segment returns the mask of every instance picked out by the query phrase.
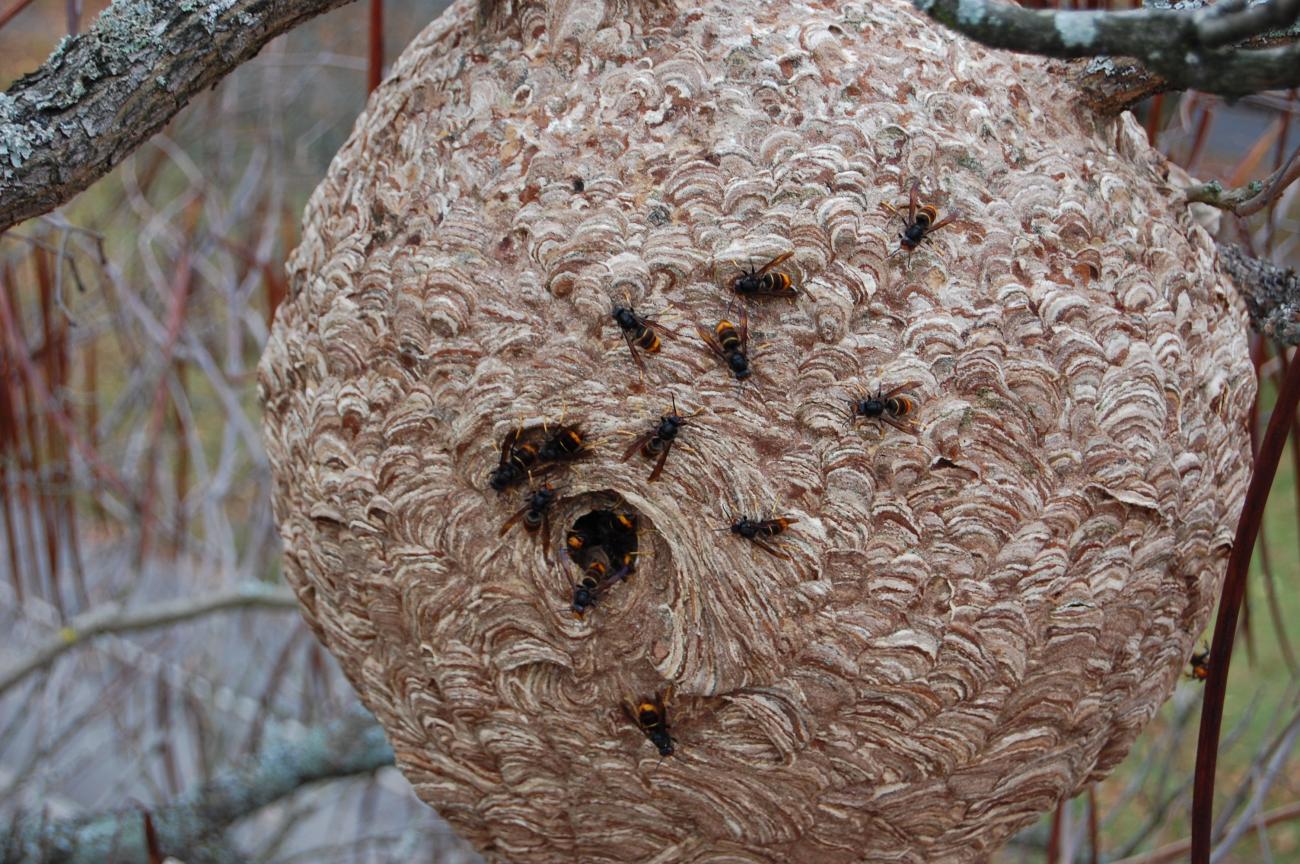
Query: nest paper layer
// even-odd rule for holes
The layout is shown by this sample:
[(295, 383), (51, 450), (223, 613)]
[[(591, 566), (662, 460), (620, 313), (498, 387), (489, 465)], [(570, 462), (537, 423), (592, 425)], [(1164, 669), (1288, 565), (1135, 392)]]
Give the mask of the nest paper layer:
[[(1187, 216), (1165, 165), (1132, 121), (1088, 117), (1045, 63), (982, 50), (938, 29), (903, 2), (521, 5), (512, 21), (478, 35), (462, 2), (407, 49), (315, 194), (260, 375), (287, 573), (311, 622), (384, 726), (415, 789), (494, 861), (964, 862), (981, 860), (1012, 832), (1115, 764), (1170, 691), (1213, 602), (1248, 476), (1247, 414), (1254, 392), (1242, 311), (1215, 267), (1213, 243)], [(546, 477), (563, 490), (550, 527), (554, 546), (581, 513), (613, 504), (641, 514), (639, 568), (582, 621), (568, 612), (577, 569), (521, 530), (497, 531), (522, 504), (520, 486), (499, 497), (486, 486), (508, 431), (565, 418), (594, 442), (595, 455)], [(726, 317), (735, 276), (784, 252), (799, 300), (748, 304), (754, 378), (739, 386), (695, 332)], [(640, 379), (609, 310), (626, 296), (673, 331)], [(643, 458), (620, 461), (628, 443), (657, 422), (672, 398), (691, 418), (655, 485)], [(848, 417), (848, 401), (883, 384), (913, 398), (916, 434)], [(662, 760), (622, 707), (670, 686), (675, 756)], [(914, 180), (940, 214), (961, 213), (911, 255), (896, 253), (908, 192)], [(738, 516), (793, 516), (787, 562), (723, 531)]]

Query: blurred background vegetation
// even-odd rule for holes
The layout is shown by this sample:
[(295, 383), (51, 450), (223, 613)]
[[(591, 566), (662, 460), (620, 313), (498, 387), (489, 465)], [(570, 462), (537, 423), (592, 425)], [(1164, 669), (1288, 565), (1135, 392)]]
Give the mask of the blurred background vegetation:
[[(11, 634), (0, 648), (0, 823), (36, 812), (54, 821), (79, 814), (159, 808), (266, 745), (347, 715), (357, 701), (332, 662), (300, 620), (283, 588), (256, 402), (255, 367), (285, 283), (283, 262), (298, 238), (302, 208), (366, 102), (371, 6), (366, 1), (343, 7), (283, 36), (190, 106), (116, 170), (63, 208), (0, 235), (0, 628)], [(1296, 476), (1300, 457), (1296, 429), (1269, 501), (1228, 695), (1218, 781), (1218, 862), (1300, 861), (1300, 769), (1293, 749), (1300, 730), (1300, 589)], [(998, 858), (1002, 862), (1185, 861), (1201, 685), (1185, 681), (1113, 776), (1018, 837)], [(478, 861), (391, 768), (300, 790), (240, 821), (233, 840), (249, 861)], [(1197, 177), (1236, 186), (1274, 171), (1300, 142), (1295, 92), (1261, 94), (1232, 103), (1196, 93), (1158, 95), (1138, 112), (1154, 145)], [(82, 29), (107, 0), (0, 0), (0, 87), (39, 66), (66, 33)], [(1286, 267), (1298, 261), (1296, 186), (1249, 221), (1215, 213), (1216, 237)], [(235, 598), (219, 611), (192, 608), (167, 626), (121, 628), (82, 643), (68, 624), (95, 613), (120, 624), (127, 610), (179, 609), (207, 598)], [(383, 38), (389, 60), (446, 5), (438, 0), (409, 0), (384, 8)], [(1280, 376), (1296, 356), (1260, 341), (1254, 354), (1261, 381), (1257, 428), (1263, 432)]]

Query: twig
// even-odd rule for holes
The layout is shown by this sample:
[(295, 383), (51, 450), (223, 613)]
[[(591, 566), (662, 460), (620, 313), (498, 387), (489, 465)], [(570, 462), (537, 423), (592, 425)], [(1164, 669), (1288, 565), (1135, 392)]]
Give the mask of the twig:
[(1300, 148), (1297, 148), (1286, 162), (1264, 180), (1251, 182), (1226, 191), (1216, 180), (1189, 187), (1186, 191), (1188, 202), (1208, 204), (1244, 217), (1252, 215), (1271, 203), (1284, 189), (1300, 177)]
[(4, 285), (0, 283), (0, 337), (5, 338), (18, 362), (19, 369), (43, 406), (49, 406), (44, 412), (59, 428), (64, 437), (74, 445), (93, 473), (110, 489), (130, 501), (130, 491), (120, 476), (92, 449), (88, 447), (65, 413), (58, 408), (42, 377), (37, 373), (31, 361), (31, 355), (16, 321)]
[[(370, 773), (393, 763), (393, 752), (378, 725), (368, 716), (354, 715), (324, 726), (314, 727), (301, 737), (273, 742), (241, 766), (221, 774), (186, 793), (176, 803), (150, 811), (161, 849), (194, 864), (200, 859), (192, 851), (216, 840), (233, 824), (313, 783)], [(147, 853), (144, 829), (136, 807), (120, 811), (51, 822), (34, 816), (0, 828), (0, 849), (17, 856), (12, 859), (35, 864), (101, 864), (106, 861), (142, 861)], [(208, 851), (203, 860), (223, 858)]]
[(298, 608), (294, 595), (288, 589), (268, 587), (261, 583), (251, 583), (226, 593), (162, 602), (136, 610), (125, 610), (115, 605), (97, 607), (78, 617), (60, 630), (57, 637), (29, 656), (0, 673), (0, 695), (31, 674), (50, 665), (65, 653), (83, 643), (100, 636), (145, 630), (183, 622), (217, 612), (246, 608), (289, 610)]
[(1219, 248), (1222, 265), (1246, 301), (1253, 327), (1261, 334), (1285, 345), (1300, 345), (1300, 278), (1292, 268), (1285, 269), (1249, 256), (1242, 247), (1235, 245), (1224, 245)]
[[(1109, 864), (1167, 864), (1184, 859), (1191, 846), (1190, 837), (1161, 847), (1150, 852), (1114, 860)], [(1267, 812), (1260, 816), (1257, 825), (1263, 827), (1300, 817), (1300, 801)]]
[(383, 0), (370, 0), (368, 72), (367, 77), (367, 92), (372, 92), (381, 84), (384, 62), (384, 41), (383, 37), (384, 29)]
[[(159, 367), (163, 370), (156, 385), (146, 432), (146, 441), (155, 442), (160, 440), (167, 405), (166, 396), (169, 377), (164, 373), (172, 364), (176, 344), (185, 323), (194, 272), (189, 249), (184, 247), (177, 263), (172, 281), (171, 302), (167, 325), (167, 334), (160, 353)], [(139, 502), (141, 513), (139, 541), (137, 552), (137, 564), (143, 560), (150, 544), (154, 500), (157, 492), (154, 482), (158, 460), (150, 458), (146, 464)]]
[(913, 0), (914, 5), (937, 21), (989, 47), (1066, 59), (1105, 56), (1134, 58), (1162, 80), (1166, 89), (1193, 89), (1232, 97), (1300, 85), (1300, 45), (1295, 43), (1254, 50), (1227, 49), (1222, 46), (1292, 24), (1300, 13), (1300, 0), (1276, 0), (1260, 5), (1220, 4), (1191, 12), (1158, 8), (1117, 12), (1031, 10), (997, 0)]
[(6, 26), (11, 19), (33, 2), (33, 0), (17, 0), (14, 4), (7, 9), (0, 13), (0, 28)]
[[(1232, 848), (1249, 827), (1258, 824), (1259, 812), (1280, 771), (1286, 764), (1294, 746), (1296, 737), (1300, 732), (1300, 713), (1297, 713), (1279, 734), (1266, 754), (1267, 758), (1263, 771), (1251, 786), (1251, 794), (1243, 812), (1225, 829), (1210, 860), (1219, 862)], [(1251, 767), (1257, 770), (1257, 763)], [(1246, 790), (1243, 783), (1242, 791)]]

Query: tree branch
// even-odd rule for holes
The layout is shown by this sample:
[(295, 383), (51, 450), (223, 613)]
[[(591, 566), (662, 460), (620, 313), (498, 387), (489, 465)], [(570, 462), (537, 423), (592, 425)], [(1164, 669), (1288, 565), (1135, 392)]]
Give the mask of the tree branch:
[[(370, 716), (354, 715), (325, 726), (313, 728), (300, 738), (275, 741), (241, 766), (221, 774), (183, 795), (176, 803), (151, 811), (151, 820), (162, 851), (192, 864), (230, 859), (233, 850), (224, 844), (223, 832), (238, 821), (312, 783), (369, 773), (392, 764), (395, 757), (380, 728)], [(106, 861), (148, 861), (145, 826), (138, 807), (118, 812), (52, 822), (34, 815), (0, 828), (0, 854), (4, 859), (39, 864), (101, 864)]]
[(86, 34), (67, 37), (41, 68), (15, 82), (0, 99), (0, 231), (60, 205), (107, 173), (169, 121), (193, 96), (218, 82), (233, 69), (255, 55), (267, 41), (313, 17), (353, 0), (117, 0), (102, 13)]
[(261, 583), (251, 583), (229, 592), (202, 597), (161, 602), (141, 609), (125, 611), (116, 605), (97, 607), (76, 618), (60, 630), (57, 636), (32, 654), (0, 672), (0, 696), (32, 673), (48, 666), (68, 651), (96, 637), (150, 629), (182, 622), (216, 612), (244, 608), (289, 610), (297, 608), (297, 602), (292, 592), (284, 588), (267, 586)]
[(1243, 217), (1249, 216), (1261, 210), (1277, 197), (1289, 185), (1300, 177), (1300, 148), (1297, 148), (1285, 163), (1263, 181), (1253, 181), (1235, 189), (1226, 190), (1216, 181), (1210, 181), (1187, 188), (1188, 203), (1203, 203), (1223, 209)]
[(1250, 257), (1240, 246), (1224, 245), (1219, 248), (1222, 264), (1246, 301), (1254, 328), (1263, 335), (1274, 339), (1280, 343), (1290, 345), (1300, 344), (1300, 279), (1293, 269), (1283, 269), (1272, 264)]
[(1094, 112), (1106, 116), (1116, 115), (1131, 108), (1150, 96), (1173, 89), (1165, 79), (1151, 72), (1134, 58), (1101, 56), (1093, 59), (1073, 72), (1073, 82), (1080, 91), (1083, 104)]
[(1300, 15), (1300, 0), (1275, 0), (1252, 6), (1233, 0), (1191, 12), (1161, 8), (1114, 12), (1028, 10), (997, 0), (912, 0), (915, 6), (946, 26), (990, 47), (1060, 58), (1081, 58), (1105, 55), (1134, 58), (1160, 79), (1166, 89), (1194, 89), (1231, 97), (1300, 85), (1300, 43), (1250, 50), (1222, 47), (1294, 23)]
[(1220, 47), (1244, 40), (1268, 31), (1286, 27), (1295, 22), (1300, 9), (1300, 3), (1295, 0), (1274, 0), (1252, 5), (1242, 0), (1221, 0), (1198, 14), (1198, 37), (1201, 45), (1207, 47)]

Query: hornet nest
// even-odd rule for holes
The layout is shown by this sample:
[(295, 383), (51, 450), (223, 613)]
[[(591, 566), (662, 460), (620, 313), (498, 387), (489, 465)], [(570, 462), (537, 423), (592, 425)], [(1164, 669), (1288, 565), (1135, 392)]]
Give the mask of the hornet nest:
[[(1011, 833), (1113, 768), (1170, 691), (1217, 594), (1249, 470), (1247, 415), (1254, 393), (1242, 306), (1216, 268), (1215, 251), (1133, 119), (1090, 116), (1047, 62), (986, 50), (939, 29), (902, 0), (856, 2), (524, 2), (484, 16), (462, 0), (406, 49), (314, 195), (259, 376), (287, 572), (310, 623), (386, 730), (413, 788), (494, 862), (968, 862), (985, 860)], [(669, 440), (653, 435), (670, 416), (683, 417), (656, 483), (648, 480)], [(739, 349), (752, 375), (732, 375)]]

